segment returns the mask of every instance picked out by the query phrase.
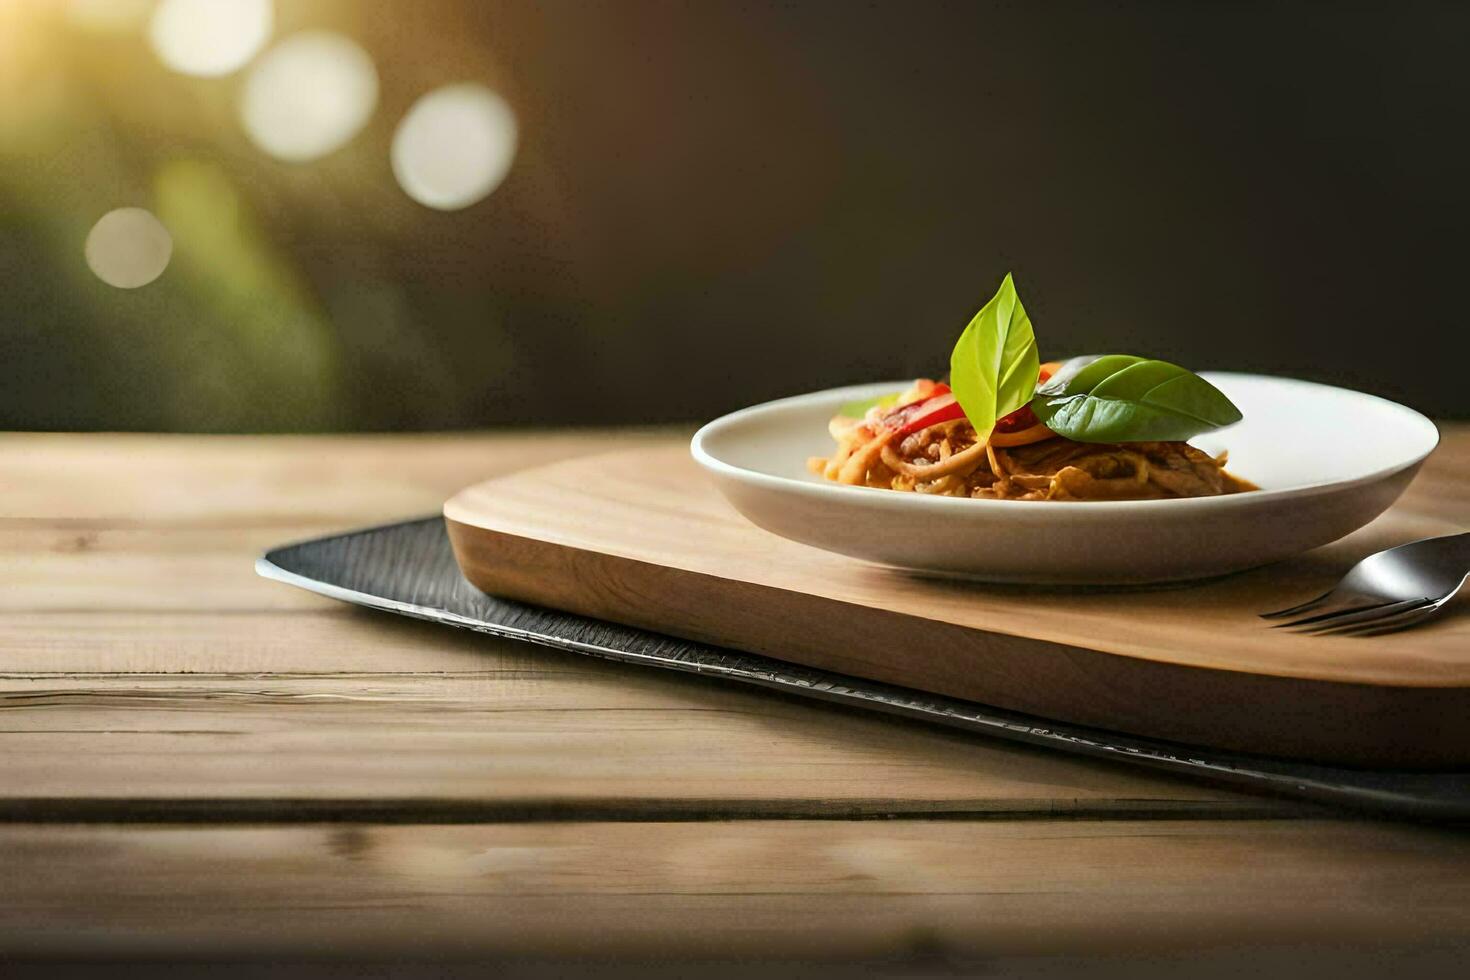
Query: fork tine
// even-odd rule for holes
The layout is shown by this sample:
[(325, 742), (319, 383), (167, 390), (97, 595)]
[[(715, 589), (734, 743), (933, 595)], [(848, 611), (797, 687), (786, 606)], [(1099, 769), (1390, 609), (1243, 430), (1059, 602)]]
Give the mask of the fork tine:
[(1313, 635), (1325, 635), (1343, 629), (1376, 624), (1402, 614), (1415, 611), (1432, 602), (1427, 596), (1359, 610), (1338, 615), (1306, 624), (1301, 631)]
[(1315, 598), (1284, 609), (1259, 614), (1260, 618), (1267, 619), (1274, 619), (1286, 617), (1320, 608), (1332, 594), (1334, 590), (1330, 590)]
[(1329, 605), (1326, 610), (1313, 615), (1271, 624), (1272, 629), (1290, 629), (1306, 627), (1342, 616), (1378, 609), (1394, 604), (1388, 600), (1344, 602)]
[(1365, 623), (1331, 631), (1335, 635), (1364, 637), (1397, 631), (1410, 627), (1438, 612), (1441, 607), (1437, 602), (1430, 602), (1409, 610)]

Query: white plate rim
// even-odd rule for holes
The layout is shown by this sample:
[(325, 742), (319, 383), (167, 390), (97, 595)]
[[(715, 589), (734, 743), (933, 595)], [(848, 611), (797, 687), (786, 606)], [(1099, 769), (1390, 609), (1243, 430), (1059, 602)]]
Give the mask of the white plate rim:
[[(689, 444), (693, 460), (712, 473), (772, 490), (796, 493), (805, 497), (830, 499), (832, 493), (860, 493), (891, 501), (893, 506), (924, 508), (939, 512), (961, 507), (973, 515), (987, 509), (999, 514), (1004, 509), (1024, 508), (1033, 515), (1038, 504), (1059, 502), (984, 499), (910, 493), (824, 481), (820, 483), (771, 474), (729, 463), (710, 452), (705, 443), (715, 435), (751, 419), (817, 401), (842, 399), (855, 400), (908, 387), (913, 381), (872, 382), (838, 387), (780, 398), (740, 409), (712, 420), (696, 431)], [(1204, 371), (1206, 377), (1283, 381), (1366, 398), (1401, 414), (1413, 424), (1423, 427), (1429, 438), (1427, 448), (1414, 457), (1356, 477), (1210, 497), (1109, 501), (1062, 501), (1070, 515), (1077, 516), (1081, 507), (1089, 514), (1122, 513), (1166, 507), (1180, 514), (1187, 509), (1247, 508), (1286, 498), (1318, 495), (1373, 484), (1422, 463), (1438, 446), (1442, 436), (1434, 422), (1418, 411), (1387, 398), (1337, 386), (1282, 376), (1242, 372)]]

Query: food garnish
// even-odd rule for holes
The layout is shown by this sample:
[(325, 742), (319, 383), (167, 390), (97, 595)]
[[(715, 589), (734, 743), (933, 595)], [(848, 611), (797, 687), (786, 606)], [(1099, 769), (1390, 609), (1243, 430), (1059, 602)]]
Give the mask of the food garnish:
[(998, 419), (1026, 406), (1035, 394), (1040, 364), (1031, 322), (1016, 292), (1012, 276), (1007, 274), (995, 296), (980, 310), (963, 331), (951, 354), (951, 385), (966, 415), (977, 432), (990, 432)]
[(1185, 369), (1163, 361), (1117, 354), (1074, 358), (1064, 363), (1054, 376), (1040, 385), (1029, 406), (1039, 420), (1055, 433), (1080, 442), (1115, 442), (1161, 440), (1183, 441), (1207, 431), (1240, 421), (1243, 415), (1217, 387)]

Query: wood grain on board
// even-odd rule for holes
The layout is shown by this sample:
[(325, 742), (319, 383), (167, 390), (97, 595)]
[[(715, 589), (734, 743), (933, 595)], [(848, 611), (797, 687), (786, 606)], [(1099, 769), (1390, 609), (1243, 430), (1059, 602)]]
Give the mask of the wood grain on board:
[(1422, 512), (1409, 499), (1356, 535), (1288, 562), (1191, 586), (1124, 590), (1042, 589), (945, 581), (872, 566), (775, 537), (747, 523), (720, 497), (680, 446), (661, 446), (575, 459), (503, 477), (463, 490), (444, 507), (457, 555), (468, 578), (487, 592), (817, 667), (1084, 724), (1233, 749), (1368, 765), (1456, 765), (1470, 761), (1470, 617), (1458, 606), (1428, 627), (1370, 639), (1302, 636), (1267, 629), (1255, 614), (1323, 591), (1360, 557), (1391, 544), (1460, 529), (1437, 514), (1470, 513), (1470, 486), (1437, 480)]

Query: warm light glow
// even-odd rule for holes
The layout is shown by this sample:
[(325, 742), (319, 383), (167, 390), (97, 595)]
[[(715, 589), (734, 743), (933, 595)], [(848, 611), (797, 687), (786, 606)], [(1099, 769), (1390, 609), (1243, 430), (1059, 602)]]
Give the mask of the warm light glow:
[(149, 27), (150, 41), (159, 58), (169, 67), (184, 74), (208, 77), (226, 75), (244, 66), (264, 45), (270, 34), (273, 21), (273, 9), (270, 0), (161, 0), (154, 12)]
[(297, 34), (276, 45), (253, 67), (245, 83), (241, 107), (241, 120), (250, 138), (264, 151), (282, 160), (303, 161), (320, 158), (344, 145), (364, 127), (376, 106), (379, 80), (371, 59), (364, 50), (348, 38), (330, 32), (314, 31)]
[(66, 12), (68, 22), (77, 28), (98, 33), (111, 34), (128, 33), (140, 27), (146, 21), (153, 0), (70, 0)]
[(488, 88), (477, 84), (460, 84), (443, 87), (420, 98), (400, 122), (392, 143), (391, 160), (395, 176), (405, 192), (417, 202), (443, 211), (467, 207), (489, 195), (503, 180), (514, 158), (517, 141), (516, 118), (507, 103)]
[(103, 281), (115, 287), (129, 289), (146, 285), (159, 277), (168, 265), (172, 252), (172, 239), (166, 228), (148, 211), (140, 208), (128, 207), (114, 210), (106, 214), (94, 225), (85, 242), (85, 258), (92, 271)]

